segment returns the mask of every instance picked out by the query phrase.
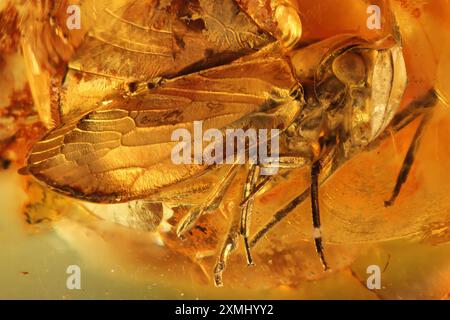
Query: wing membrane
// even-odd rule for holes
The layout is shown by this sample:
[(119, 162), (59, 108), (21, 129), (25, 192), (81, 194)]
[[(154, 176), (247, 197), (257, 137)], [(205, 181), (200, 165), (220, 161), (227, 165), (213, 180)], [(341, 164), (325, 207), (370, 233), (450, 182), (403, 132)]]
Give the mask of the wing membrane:
[(69, 64), (69, 71), (62, 91), (59, 112), (62, 122), (91, 110), (97, 101), (117, 90), (123, 83), (137, 81), (149, 81), (157, 77), (170, 78), (202, 70), (210, 67), (224, 64), (254, 52), (273, 41), (269, 34), (260, 29), (232, 0), (171, 0), (167, 1), (145, 0), (141, 1), (118, 0), (87, 2), (82, 8), (83, 12), (96, 12), (92, 29), (79, 49), (76, 56)]
[(115, 202), (147, 197), (163, 188), (198, 175), (205, 171), (207, 165), (176, 165), (171, 160), (171, 151), (177, 142), (171, 141), (172, 132), (183, 127), (192, 133), (194, 120), (203, 120), (203, 131), (212, 128), (222, 129), (231, 127), (278, 128), (282, 125), (287, 126), (300, 108), (300, 103), (290, 96), (290, 90), (296, 83), (288, 63), (278, 51), (277, 46), (271, 46), (251, 56), (245, 57), (230, 64), (169, 80), (156, 88), (132, 97), (115, 96), (107, 98), (113, 102), (101, 110), (91, 112), (82, 118), (52, 131), (40, 142), (36, 144), (30, 155), (28, 170), (39, 179), (61, 192), (87, 200), (98, 202)]

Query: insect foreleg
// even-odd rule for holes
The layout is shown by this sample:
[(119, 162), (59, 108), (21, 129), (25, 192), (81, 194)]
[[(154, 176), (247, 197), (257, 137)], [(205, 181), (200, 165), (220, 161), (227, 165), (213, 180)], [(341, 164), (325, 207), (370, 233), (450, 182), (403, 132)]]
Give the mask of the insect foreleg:
[(401, 191), (402, 185), (406, 182), (412, 166), (414, 162), (417, 151), (420, 145), (421, 139), (423, 135), (423, 130), (426, 125), (429, 121), (433, 113), (429, 112), (425, 113), (417, 129), (407, 152), (400, 171), (397, 177), (396, 183), (390, 199), (384, 202), (385, 207), (392, 206)]

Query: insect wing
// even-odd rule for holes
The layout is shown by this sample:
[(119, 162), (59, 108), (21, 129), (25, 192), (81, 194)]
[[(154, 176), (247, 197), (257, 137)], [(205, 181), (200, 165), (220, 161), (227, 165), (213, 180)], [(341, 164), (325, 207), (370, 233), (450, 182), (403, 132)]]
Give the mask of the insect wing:
[(161, 189), (202, 173), (208, 166), (201, 164), (175, 164), (171, 158), (171, 152), (178, 141), (172, 141), (172, 133), (178, 129), (186, 129), (194, 136), (194, 121), (203, 121), (202, 129), (216, 128), (223, 130), (231, 127), (272, 128), (287, 127), (302, 105), (291, 96), (291, 89), (296, 83), (288, 63), (278, 52), (275, 45), (269, 47), (252, 56), (246, 57), (228, 65), (215, 68), (167, 81), (159, 87), (133, 97), (111, 96), (111, 104), (106, 108), (92, 112), (80, 119), (51, 131), (45, 138), (34, 146), (28, 161), (28, 171), (47, 184), (59, 191), (81, 199), (97, 202), (117, 202), (146, 197)]
[(121, 1), (114, 3), (100, 1), (82, 6), (83, 12), (99, 12), (92, 18), (94, 22), (83, 43), (77, 50), (76, 56), (70, 62), (64, 85), (61, 91), (60, 105), (56, 106), (60, 117), (59, 122), (64, 122), (92, 110), (95, 103), (122, 87), (124, 83), (156, 80), (160, 78), (166, 79), (195, 72), (215, 66), (226, 64), (243, 56), (252, 53), (273, 41), (272, 37), (257, 26), (232, 0), (196, 1), (183, 1), (175, 0), (162, 2), (153, 0), (137, 1)]

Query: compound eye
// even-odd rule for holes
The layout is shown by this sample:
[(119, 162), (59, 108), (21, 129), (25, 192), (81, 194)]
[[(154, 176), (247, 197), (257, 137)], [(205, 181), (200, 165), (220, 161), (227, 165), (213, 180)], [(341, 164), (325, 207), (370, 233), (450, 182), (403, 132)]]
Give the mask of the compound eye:
[(348, 85), (356, 85), (360, 84), (365, 80), (366, 76), (366, 68), (364, 60), (361, 56), (353, 52), (349, 51), (337, 57), (333, 62), (332, 68), (333, 72), (338, 79), (344, 83)]

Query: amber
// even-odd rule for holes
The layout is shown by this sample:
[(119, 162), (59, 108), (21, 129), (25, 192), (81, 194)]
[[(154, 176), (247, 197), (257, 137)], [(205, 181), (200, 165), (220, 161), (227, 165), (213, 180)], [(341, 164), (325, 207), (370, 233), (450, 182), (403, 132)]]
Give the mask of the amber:
[[(157, 279), (170, 288), (170, 297), (186, 292), (186, 297), (325, 298), (447, 298), (450, 291), (448, 270), (450, 201), (449, 156), (449, 71), (450, 9), (445, 1), (371, 1), (381, 7), (381, 30), (367, 29), (367, 1), (351, 0), (192, 1), (190, 7), (183, 1), (114, 1), (82, 1), (82, 30), (68, 30), (65, 21), (66, 1), (23, 4), (5, 9), (23, 15), (22, 25), (0, 16), (0, 28), (6, 28), (12, 37), (0, 40), (0, 83), (11, 95), (0, 94), (0, 156), (14, 162), (11, 171), (29, 165), (27, 170), (38, 178), (7, 176), (27, 195), (21, 218), (31, 227), (56, 232), (58, 241), (67, 241), (97, 273), (118, 269), (126, 287), (145, 288), (145, 282)], [(323, 74), (321, 85), (336, 95), (320, 99), (341, 101), (340, 91), (350, 89), (352, 98), (362, 94), (367, 78), (375, 88), (377, 77), (366, 62), (377, 60), (365, 51), (370, 46), (378, 49), (387, 38), (396, 38), (399, 31), (408, 80), (398, 113), (433, 89), (437, 98), (433, 115), (424, 132), (413, 167), (393, 207), (385, 207), (420, 118), (398, 132), (380, 123), (371, 137), (360, 134), (361, 147), (377, 135), (383, 139), (339, 163), (339, 168), (320, 188), (322, 235), (326, 254), (331, 270), (324, 272), (315, 251), (309, 198), (270, 230), (251, 250), (255, 264), (249, 268), (243, 241), (239, 237), (236, 250), (231, 252), (223, 273), (224, 289), (218, 292), (213, 283), (219, 253), (240, 210), (245, 175), (239, 170), (227, 193), (180, 238), (177, 229), (193, 210), (205, 204), (212, 191), (227, 173), (228, 167), (209, 170), (195, 179), (183, 179), (205, 169), (201, 167), (179, 169), (164, 157), (170, 148), (166, 126), (205, 118), (211, 127), (228, 125), (245, 114), (265, 111), (262, 102), (269, 97), (279, 101), (291, 101), (297, 79), (305, 85), (304, 97), (308, 97), (308, 83)], [(250, 236), (254, 236), (278, 211), (310, 185), (310, 170), (305, 167), (277, 176), (256, 195), (250, 221)], [(341, 54), (322, 74), (317, 71), (325, 53), (336, 43), (334, 38), (346, 33), (366, 39), (369, 46)], [(290, 122), (304, 106), (300, 99), (277, 110), (275, 119), (265, 120), (276, 128)], [(376, 264), (383, 269), (383, 289), (374, 291), (366, 288), (367, 266)], [(353, 128), (361, 128), (374, 122), (362, 113), (349, 120)], [(11, 84), (12, 68), (22, 68), (22, 78)], [(102, 148), (112, 149), (106, 162), (98, 162)], [(17, 33), (20, 28), (26, 31), (19, 42)], [(120, 148), (131, 148), (126, 158)], [(105, 169), (116, 170), (113, 175), (104, 174)], [(96, 134), (79, 134), (79, 128)], [(99, 153), (89, 146), (98, 143)], [(25, 151), (33, 150), (27, 161)], [(311, 136), (324, 134), (311, 130)], [(251, 124), (263, 126), (262, 121)]]

